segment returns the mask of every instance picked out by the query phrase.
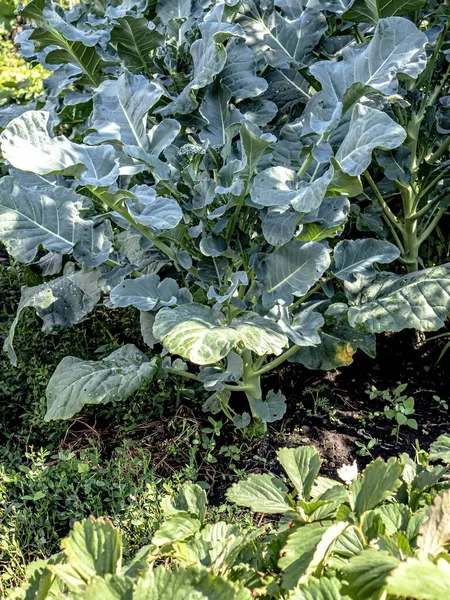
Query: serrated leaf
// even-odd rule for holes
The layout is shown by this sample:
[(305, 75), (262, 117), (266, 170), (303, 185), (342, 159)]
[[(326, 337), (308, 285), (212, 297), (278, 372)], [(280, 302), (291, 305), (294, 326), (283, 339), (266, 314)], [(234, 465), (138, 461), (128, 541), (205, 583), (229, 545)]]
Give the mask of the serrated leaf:
[(157, 370), (157, 363), (156, 359), (149, 360), (146, 355), (141, 352), (132, 344), (127, 344), (100, 361), (85, 361), (72, 356), (65, 357), (60, 363), (53, 374), (48, 384), (46, 393), (47, 399), (47, 412), (45, 416), (46, 420), (70, 418), (79, 411), (87, 404), (103, 404), (116, 400), (124, 400), (137, 390), (145, 383), (152, 380)]
[(387, 578), (399, 563), (398, 559), (375, 549), (370, 548), (362, 550), (358, 555), (352, 557), (343, 569), (344, 574), (344, 578), (347, 583), (343, 588), (343, 592), (355, 600), (367, 600), (378, 597), (385, 584)]
[(319, 580), (311, 577), (304, 583), (300, 584), (289, 596), (289, 600), (349, 600), (349, 596), (342, 595), (341, 590), (342, 584), (336, 577), (326, 577), (322, 576)]
[(338, 243), (335, 248), (333, 254), (335, 266), (333, 271), (336, 277), (345, 281), (351, 281), (356, 273), (366, 277), (370, 277), (376, 274), (373, 264), (376, 263), (387, 264), (397, 259), (400, 255), (398, 248), (392, 244), (386, 241), (371, 239), (361, 239), (359, 240), (346, 240)]
[(345, 521), (330, 525), (325, 525), (317, 523), (309, 524), (299, 528), (295, 532), (290, 534), (284, 547), (281, 557), (277, 563), (283, 572), (283, 586), (288, 589), (292, 588), (299, 583), (303, 583), (310, 574), (314, 573), (319, 566), (324, 563), (337, 539), (350, 526)]
[(205, 492), (199, 485), (186, 482), (181, 485), (175, 498), (169, 496), (165, 496), (160, 506), (166, 516), (174, 515), (180, 512), (186, 512), (196, 517), (199, 521), (203, 523), (206, 513), (207, 496)]
[(166, 519), (155, 533), (152, 539), (152, 544), (158, 547), (178, 541), (182, 541), (192, 537), (201, 528), (201, 522), (196, 518), (186, 513), (181, 512)]
[(450, 591), (450, 576), (447, 570), (440, 569), (439, 566), (428, 560), (421, 560), (414, 558), (410, 558), (405, 562), (400, 563), (396, 569), (392, 571), (387, 580), (385, 588), (389, 594), (421, 600), (445, 600), (449, 597)]
[(307, 499), (309, 498), (313, 484), (319, 472), (321, 464), (321, 460), (317, 451), (312, 446), (305, 446), (294, 449), (286, 448), (278, 449), (277, 456), (279, 461), (291, 481), (294, 485), (300, 498)]
[(251, 474), (247, 479), (234, 484), (227, 490), (226, 495), (228, 500), (238, 505), (247, 507), (256, 512), (268, 514), (283, 514), (293, 510), (294, 506), (288, 495), (288, 490), (281, 480), (275, 476), (270, 474), (256, 475)]
[(104, 577), (94, 577), (89, 581), (89, 585), (86, 591), (83, 592), (83, 597), (87, 600), (98, 600), (100, 597), (103, 600), (133, 600), (133, 580), (129, 577), (108, 574)]
[(358, 295), (354, 306), (350, 307), (348, 317), (351, 326), (365, 332), (378, 333), (385, 331), (400, 331), (405, 328), (414, 328), (420, 331), (431, 331), (436, 330), (444, 326), (444, 322), (450, 311), (450, 265), (442, 265), (399, 277), (391, 273), (381, 274), (366, 285)]
[(380, 459), (376, 459), (367, 466), (362, 474), (363, 480), (361, 486), (357, 480), (358, 486), (354, 489), (357, 490), (354, 502), (354, 508), (355, 512), (359, 518), (367, 511), (375, 508), (384, 500), (397, 490), (401, 483), (400, 478), (402, 471), (402, 467), (395, 459), (391, 459), (386, 463)]
[(448, 490), (441, 495), (436, 496), (432, 506), (428, 507), (427, 514), (427, 519), (420, 529), (417, 541), (417, 546), (421, 555), (425, 557), (434, 557), (444, 551), (446, 545), (450, 540), (450, 491)]
[(122, 547), (120, 535), (109, 520), (102, 518), (95, 519), (91, 517), (81, 522), (76, 522), (68, 537), (61, 542), (62, 549), (69, 559), (70, 563), (86, 582), (95, 576), (104, 576), (108, 574), (116, 575), (120, 572), (122, 557)]

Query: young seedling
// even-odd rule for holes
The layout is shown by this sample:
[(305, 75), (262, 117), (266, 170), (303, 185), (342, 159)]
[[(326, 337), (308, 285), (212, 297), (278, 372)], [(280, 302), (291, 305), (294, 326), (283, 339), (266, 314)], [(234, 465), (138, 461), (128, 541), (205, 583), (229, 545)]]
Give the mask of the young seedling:
[(404, 426), (417, 430), (418, 426), (417, 421), (409, 416), (415, 413), (415, 401), (413, 397), (401, 394), (407, 389), (407, 384), (401, 384), (392, 391), (386, 390), (380, 391), (374, 385), (368, 393), (371, 399), (380, 398), (387, 402), (384, 408), (384, 416), (390, 420), (394, 420), (396, 424), (390, 433), (396, 437), (397, 445), (399, 441), (401, 427)]

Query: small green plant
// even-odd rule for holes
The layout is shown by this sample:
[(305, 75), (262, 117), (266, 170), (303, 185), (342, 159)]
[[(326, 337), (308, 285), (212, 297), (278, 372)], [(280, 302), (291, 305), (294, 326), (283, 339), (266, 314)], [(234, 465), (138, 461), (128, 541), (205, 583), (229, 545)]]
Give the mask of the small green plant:
[[(314, 447), (281, 448), (276, 455), (285, 473), (284, 478), (269, 473), (252, 475), (230, 487), (226, 496), (231, 503), (269, 517), (267, 524), (261, 528), (244, 518), (231, 523), (209, 519), (206, 494), (198, 485), (183, 483), (176, 495), (168, 495), (162, 499), (162, 517), (151, 541), (128, 560), (124, 562), (121, 536), (108, 520), (90, 518), (77, 523), (62, 544), (62, 551), (48, 559), (38, 561), (28, 567), (28, 581), (9, 596), (17, 600), (36, 598), (43, 600), (143, 599), (248, 600), (259, 597), (269, 600), (360, 600), (385, 599), (447, 600), (450, 587), (448, 539), (448, 517), (450, 513), (450, 492), (447, 475), (448, 467), (432, 464), (439, 461), (450, 463), (450, 436), (442, 436), (431, 446), (426, 465), (417, 464), (406, 455), (386, 461), (375, 459), (359, 474), (356, 463), (337, 469), (343, 483), (319, 475), (321, 460)], [(213, 514), (234, 517), (223, 505)]]
[(382, 398), (387, 403), (384, 408), (384, 416), (390, 420), (394, 420), (396, 424), (390, 433), (396, 437), (396, 442), (398, 445), (401, 427), (404, 426), (417, 430), (418, 426), (417, 421), (409, 416), (415, 414), (415, 401), (413, 397), (401, 394), (407, 389), (407, 384), (400, 384), (391, 392), (388, 390), (379, 391), (374, 385), (368, 392), (370, 399)]
[[(301, 401), (297, 403), (297, 408), (304, 411), (308, 417), (315, 416), (327, 416), (332, 421), (337, 420), (335, 415), (336, 411), (332, 406), (331, 400), (327, 396), (325, 392), (329, 391), (329, 387), (324, 384), (312, 387), (310, 386), (304, 388), (303, 392), (303, 396), (306, 400), (305, 404)], [(312, 409), (307, 406), (311, 404), (312, 400)]]
[(444, 411), (448, 411), (449, 406), (448, 405), (447, 401), (441, 398), (437, 395), (433, 395), (432, 397), (438, 407), (438, 410)]
[(375, 458), (372, 453), (371, 450), (378, 444), (380, 440), (376, 438), (371, 437), (367, 443), (360, 441), (355, 441), (355, 443), (358, 448), (357, 455), (362, 456), (369, 456), (373, 459)]

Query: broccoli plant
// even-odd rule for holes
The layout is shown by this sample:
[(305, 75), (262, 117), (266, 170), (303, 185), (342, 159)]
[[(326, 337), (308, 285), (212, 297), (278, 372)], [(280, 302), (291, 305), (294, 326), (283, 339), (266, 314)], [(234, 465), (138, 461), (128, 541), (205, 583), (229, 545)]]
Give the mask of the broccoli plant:
[[(448, 152), (447, 39), (450, 11), (446, 3), (399, 0), (373, 3), (366, 0), (229, 0), (220, 3), (207, 0), (132, 0), (78, 4), (66, 12), (48, 0), (32, 0), (19, 13), (31, 23), (17, 38), (23, 56), (53, 72), (45, 81), (45, 95), (32, 105), (7, 107), (0, 112), (0, 145), (6, 174), (0, 181), (0, 236), (13, 258), (42, 270), (43, 284), (25, 288), (5, 348), (14, 363), (13, 332), (22, 309), (33, 306), (47, 331), (79, 323), (102, 301), (110, 308), (133, 307), (140, 311), (143, 341), (126, 345), (98, 362), (65, 357), (48, 383), (48, 419), (71, 417), (85, 405), (124, 399), (161, 371), (200, 382), (212, 393), (204, 408), (214, 413), (223, 410), (240, 427), (247, 425), (253, 416), (267, 423), (283, 417), (286, 398), (274, 390), (262, 396), (261, 377), (289, 359), (312, 368), (331, 369), (351, 363), (357, 348), (375, 356), (375, 333), (413, 328), (427, 332), (441, 327), (450, 310), (450, 265), (420, 269), (419, 247), (445, 213)], [(238, 409), (228, 401), (232, 392), (245, 392), (249, 406)], [(162, 352), (149, 360), (143, 345)]]

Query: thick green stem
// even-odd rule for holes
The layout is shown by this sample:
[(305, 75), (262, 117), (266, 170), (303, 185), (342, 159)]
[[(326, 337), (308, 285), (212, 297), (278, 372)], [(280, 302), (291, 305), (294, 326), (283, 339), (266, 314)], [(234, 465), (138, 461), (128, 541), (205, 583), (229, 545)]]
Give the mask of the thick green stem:
[(405, 226), (404, 242), (405, 250), (407, 254), (407, 271), (410, 273), (418, 270), (418, 253), (419, 243), (417, 237), (417, 221), (410, 219), (406, 221)]
[(427, 162), (430, 164), (435, 164), (449, 148), (450, 146), (450, 134), (447, 138), (432, 155), (428, 158)]
[(444, 215), (445, 211), (440, 209), (434, 218), (428, 226), (422, 233), (418, 241), (418, 244), (421, 245), (428, 237), (433, 231), (436, 227), (443, 215)]
[(273, 360), (256, 371), (254, 374), (260, 376), (272, 370), (284, 362), (293, 355), (299, 350), (300, 346), (294, 345), (282, 354)]
[(259, 418), (255, 408), (255, 400), (262, 400), (261, 376), (254, 368), (251, 351), (246, 349), (242, 351), (241, 356), (243, 360), (243, 366), (244, 370), (242, 379), (244, 384), (247, 389), (245, 393), (249, 403), (251, 413), (254, 418)]
[(402, 227), (398, 221), (397, 217), (393, 214), (377, 187), (369, 172), (365, 170), (364, 175), (372, 190), (385, 215), (396, 228), (402, 233), (403, 233)]

